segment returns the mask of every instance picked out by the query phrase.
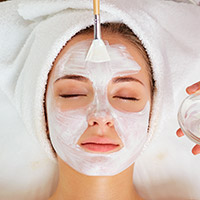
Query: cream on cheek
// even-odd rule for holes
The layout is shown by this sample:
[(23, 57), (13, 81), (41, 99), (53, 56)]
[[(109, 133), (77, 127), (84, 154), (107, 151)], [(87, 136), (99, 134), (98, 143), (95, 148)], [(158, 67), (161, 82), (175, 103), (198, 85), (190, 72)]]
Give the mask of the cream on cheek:
[[(138, 73), (142, 69), (133, 59), (127, 51), (125, 46), (121, 45), (115, 45), (107, 46), (111, 61), (102, 63), (85, 62), (85, 57), (92, 41), (84, 41), (76, 44), (70, 48), (57, 64), (53, 76), (50, 80), (47, 95), (47, 105), (48, 121), (51, 141), (57, 153), (66, 163), (79, 172), (87, 175), (96, 176), (109, 176), (117, 174), (121, 172), (133, 163), (140, 153), (147, 138), (147, 133), (150, 105), (148, 101), (141, 112), (132, 112), (120, 111), (114, 108), (110, 103), (107, 97), (107, 91), (108, 83), (115, 77), (122, 77)], [(114, 119), (114, 127), (123, 144), (123, 148), (116, 152), (102, 154), (104, 153), (91, 153), (84, 150), (77, 144), (78, 140), (88, 127), (88, 119), (92, 116), (98, 118), (102, 118), (109, 115)], [(62, 111), (57, 105), (54, 98), (52, 98), (54, 95), (53, 85), (56, 80), (67, 75), (74, 75), (82, 77), (85, 77), (92, 82), (94, 92), (94, 96), (91, 102), (87, 105), (72, 110)], [(70, 102), (73, 102), (73, 98), (71, 98)]]

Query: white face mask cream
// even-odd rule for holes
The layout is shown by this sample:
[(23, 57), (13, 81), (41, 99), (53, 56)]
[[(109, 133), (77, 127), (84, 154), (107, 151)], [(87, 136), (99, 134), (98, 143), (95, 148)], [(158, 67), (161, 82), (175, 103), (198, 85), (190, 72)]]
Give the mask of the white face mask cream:
[[(85, 58), (92, 41), (83, 41), (74, 45), (64, 54), (55, 67), (54, 73), (48, 84), (47, 97), (47, 112), (49, 129), (51, 141), (59, 157), (70, 166), (77, 171), (86, 175), (93, 176), (110, 176), (118, 174), (133, 164), (142, 150), (143, 146), (147, 139), (147, 135), (150, 107), (149, 101), (147, 102), (143, 110), (136, 112), (130, 112), (118, 110), (111, 105), (108, 99), (107, 90), (108, 84), (113, 78), (138, 73), (142, 68), (136, 63), (123, 45), (108, 45), (107, 47), (111, 60), (112, 61), (101, 63), (86, 62)], [(103, 118), (108, 115), (113, 120), (114, 128), (123, 145), (123, 147), (117, 151), (109, 153), (99, 153), (85, 151), (82, 147), (78, 145), (78, 141), (88, 127), (88, 119), (92, 117), (99, 118)], [(54, 97), (54, 86), (55, 81), (66, 75), (76, 75), (84, 77), (91, 81), (94, 93), (94, 96), (91, 102), (87, 105), (69, 110), (60, 108)]]

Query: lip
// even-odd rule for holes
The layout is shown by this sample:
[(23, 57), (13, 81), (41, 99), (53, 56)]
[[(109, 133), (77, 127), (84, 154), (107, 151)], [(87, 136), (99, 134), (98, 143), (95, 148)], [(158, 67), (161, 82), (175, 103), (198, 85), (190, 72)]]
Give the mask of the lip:
[(120, 145), (114, 141), (110, 139), (106, 138), (96, 137), (92, 137), (81, 143), (81, 147), (87, 150), (95, 152), (107, 152), (115, 150), (115, 149), (120, 147)]

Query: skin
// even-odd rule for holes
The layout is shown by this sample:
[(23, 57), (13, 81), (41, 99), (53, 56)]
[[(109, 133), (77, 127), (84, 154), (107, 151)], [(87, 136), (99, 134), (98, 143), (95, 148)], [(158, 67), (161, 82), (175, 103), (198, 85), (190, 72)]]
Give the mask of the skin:
[[(58, 157), (58, 162), (60, 175), (57, 188), (50, 200), (64, 200), (62, 199), (77, 200), (79, 199), (84, 200), (125, 200), (140, 200), (142, 199), (137, 193), (132, 180), (134, 168), (134, 164), (119, 174), (113, 176), (103, 177), (88, 176), (79, 173), (73, 169), (64, 162)], [(131, 85), (134, 89), (134, 93), (140, 100), (134, 102), (138, 111), (143, 109), (147, 101), (151, 102), (151, 91), (148, 73), (146, 63), (138, 49), (121, 36), (114, 34), (102, 33), (102, 38), (112, 44), (123, 44), (134, 59), (141, 67), (140, 72), (131, 76), (141, 82), (135, 81), (119, 83), (110, 82), (108, 88), (108, 98), (111, 103), (116, 106), (123, 100), (117, 99), (118, 103), (114, 102), (113, 95), (115, 95), (118, 88), (123, 86), (127, 90), (128, 95), (132, 94), (129, 89)], [(83, 141), (91, 136), (91, 134), (101, 137), (111, 138), (119, 144), (119, 147), (114, 151), (117, 151), (122, 148), (122, 143), (114, 128), (114, 123), (108, 115), (103, 118), (90, 118), (88, 121), (88, 127), (79, 140), (79, 145)], [(67, 86), (67, 84), (71, 84), (71, 87), (76, 86), (80, 84), (81, 88), (85, 87), (88, 92), (88, 99), (86, 103), (92, 102), (91, 101), (93, 94), (90, 81), (84, 83), (80, 83), (76, 80), (61, 80), (58, 84), (54, 84), (55, 98), (59, 99), (59, 92)], [(78, 35), (68, 42), (59, 55), (56, 60), (49, 76), (49, 81), (52, 78), (56, 64), (66, 51), (74, 44), (81, 41), (94, 38), (92, 34), (90, 35)], [(63, 108), (63, 103), (61, 100), (58, 104)], [(73, 106), (66, 109), (74, 109), (73, 104), (69, 104)], [(80, 97), (79, 102), (85, 101)]]
[[(194, 92), (200, 91), (200, 81), (186, 88), (186, 92), (190, 95), (196, 93)], [(199, 146), (198, 144), (194, 146), (192, 150), (192, 153), (195, 155), (200, 154), (200, 144)], [(180, 128), (179, 128), (176, 133), (178, 137), (180, 137), (184, 136), (184, 134)]]

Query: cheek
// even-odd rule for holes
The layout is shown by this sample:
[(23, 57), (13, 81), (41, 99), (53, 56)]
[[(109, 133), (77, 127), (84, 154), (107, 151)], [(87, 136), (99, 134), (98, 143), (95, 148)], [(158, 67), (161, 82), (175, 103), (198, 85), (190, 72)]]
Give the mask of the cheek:
[(54, 125), (55, 123), (59, 125), (60, 125), (64, 126), (62, 125), (66, 124), (66, 119), (62, 113), (63, 112), (61, 112), (54, 110), (55, 120), (53, 121)]

